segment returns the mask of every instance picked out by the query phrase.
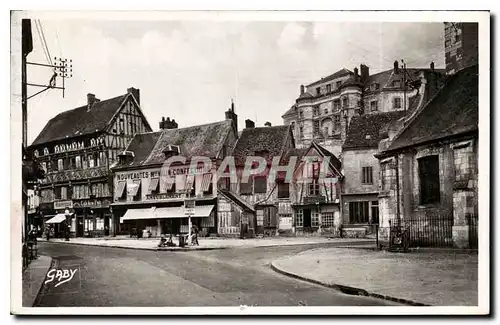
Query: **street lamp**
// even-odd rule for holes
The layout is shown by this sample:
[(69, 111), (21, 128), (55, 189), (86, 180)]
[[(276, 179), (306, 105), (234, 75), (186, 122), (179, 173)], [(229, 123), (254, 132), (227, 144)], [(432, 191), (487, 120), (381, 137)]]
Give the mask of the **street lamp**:
[(69, 209), (65, 209), (66, 224), (65, 227), (65, 241), (69, 241), (69, 229), (70, 225), (69, 221), (70, 213)]

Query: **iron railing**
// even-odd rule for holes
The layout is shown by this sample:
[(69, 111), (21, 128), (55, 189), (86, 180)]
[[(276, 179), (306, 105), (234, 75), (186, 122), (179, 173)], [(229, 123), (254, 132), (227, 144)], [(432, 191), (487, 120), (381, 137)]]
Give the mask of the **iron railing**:
[(405, 229), (407, 229), (408, 235), (408, 243), (409, 247), (449, 247), (453, 245), (452, 234), (453, 220), (452, 216), (437, 214), (429, 214), (425, 215), (420, 215), (407, 219), (402, 219), (402, 224)]
[(469, 248), (473, 249), (477, 249), (478, 247), (478, 216), (476, 215), (468, 215), (467, 218), (469, 230)]

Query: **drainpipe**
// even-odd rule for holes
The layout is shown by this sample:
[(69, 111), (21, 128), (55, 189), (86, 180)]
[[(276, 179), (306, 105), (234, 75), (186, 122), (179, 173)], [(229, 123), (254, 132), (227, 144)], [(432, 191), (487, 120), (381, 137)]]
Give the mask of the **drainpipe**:
[(400, 205), (400, 195), (399, 176), (399, 160), (398, 155), (395, 156), (396, 172), (396, 189), (397, 209), (397, 224), (399, 228), (401, 225)]

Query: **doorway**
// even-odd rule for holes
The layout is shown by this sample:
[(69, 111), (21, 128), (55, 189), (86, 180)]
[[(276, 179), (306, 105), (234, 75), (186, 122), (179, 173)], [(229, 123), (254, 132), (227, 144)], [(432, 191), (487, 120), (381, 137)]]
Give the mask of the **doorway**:
[(306, 228), (311, 228), (312, 225), (311, 220), (311, 210), (309, 209), (304, 209), (303, 212), (303, 227)]
[(75, 236), (78, 237), (83, 237), (84, 235), (84, 228), (83, 217), (76, 217), (76, 223)]

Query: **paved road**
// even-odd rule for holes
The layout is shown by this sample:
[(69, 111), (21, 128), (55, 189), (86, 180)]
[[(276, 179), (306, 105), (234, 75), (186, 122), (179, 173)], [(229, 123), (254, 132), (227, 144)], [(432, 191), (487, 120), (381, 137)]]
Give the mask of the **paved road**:
[(78, 269), (73, 279), (56, 287), (56, 281), (45, 284), (35, 302), (35, 306), (92, 306), (147, 307), (181, 306), (295, 306), (299, 305), (320, 306), (335, 306), (396, 305), (393, 303), (378, 299), (344, 294), (335, 290), (286, 277), (271, 270), (269, 266), (270, 261), (280, 257), (297, 253), (316, 246), (312, 245), (230, 249), (206, 251), (178, 252), (162, 252), (131, 250), (115, 248), (91, 247), (51, 243), (40, 243), (40, 253), (53, 257), (54, 268)]

